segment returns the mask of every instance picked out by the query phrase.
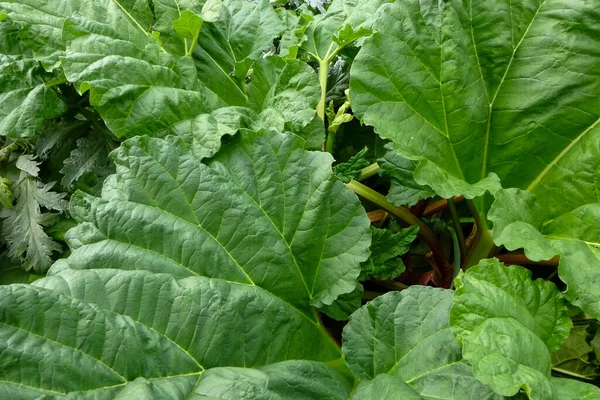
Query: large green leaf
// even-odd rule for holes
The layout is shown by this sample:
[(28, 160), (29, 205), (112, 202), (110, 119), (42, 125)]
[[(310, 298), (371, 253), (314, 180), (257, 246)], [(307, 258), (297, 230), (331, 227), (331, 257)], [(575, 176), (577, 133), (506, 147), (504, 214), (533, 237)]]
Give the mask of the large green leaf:
[(83, 224), (66, 235), (73, 252), (65, 262), (75, 269), (113, 267), (168, 272), (178, 277), (201, 275), (259, 286), (284, 299), (312, 319), (316, 318), (309, 305), (331, 304), (339, 295), (354, 291), (361, 261), (367, 259), (370, 240), (369, 222), (358, 199), (331, 175), (331, 156), (325, 153), (304, 151), (304, 140), (294, 135), (247, 134), (237, 138), (205, 166), (177, 140), (140, 138), (127, 141), (112, 155), (117, 167), (117, 175), (106, 182), (102, 200), (79, 194), (71, 200), (71, 214)]
[(67, 48), (63, 63), (66, 76), (81, 92), (90, 91), (90, 103), (97, 108), (108, 127), (119, 137), (147, 134), (153, 135), (164, 130), (178, 122), (209, 112), (223, 105), (214, 94), (207, 89), (198, 81), (193, 60), (189, 57), (175, 59), (161, 49), (156, 39), (143, 28), (143, 20), (150, 11), (149, 6), (130, 14), (120, 3), (110, 0), (85, 1), (82, 7), (65, 22), (63, 35)]
[(472, 363), (474, 375), (482, 382), (489, 385), (498, 393), (505, 396), (513, 396), (523, 388), (530, 399), (549, 400), (576, 399), (578, 395), (565, 397), (570, 389), (591, 395), (600, 395), (600, 390), (590, 385), (576, 381), (551, 379), (551, 350), (557, 347), (568, 336), (571, 323), (559, 293), (552, 283), (540, 279), (532, 281), (530, 272), (522, 267), (504, 267), (496, 259), (484, 261), (457, 276), (454, 302), (450, 315), (450, 322), (458, 340), (463, 344), (463, 356)]
[(3, 20), (0, 24), (0, 73), (0, 136), (8, 136), (12, 138), (26, 138), (38, 136), (47, 120), (60, 116), (66, 109), (65, 105), (53, 89), (45, 85), (47, 81), (53, 78), (53, 74), (45, 72), (39, 62), (35, 59), (31, 50), (26, 47), (19, 36), (19, 32), (15, 24), (8, 20)]
[[(51, 396), (70, 393), (71, 398), (110, 399), (128, 395), (132, 398), (187, 398), (202, 377), (196, 394), (204, 394), (207, 387), (218, 388), (219, 369), (203, 377), (205, 369), (223, 366), (256, 367), (286, 359), (317, 359), (328, 361), (340, 356), (339, 350), (318, 324), (301, 315), (284, 301), (255, 286), (196, 276), (179, 279), (167, 274), (157, 274), (146, 271), (98, 270), (74, 271), (57, 266), (52, 269), (50, 277), (36, 282), (35, 286), (15, 285), (0, 287), (2, 361), (1, 366), (3, 381), (0, 387), (3, 398), (30, 399), (45, 393)], [(336, 383), (341, 393), (349, 391), (347, 379), (323, 365), (304, 361), (264, 369), (263, 376), (280, 374), (283, 382), (297, 374), (297, 380), (320, 377), (327, 384)], [(134, 397), (140, 389), (155, 394), (149, 397)], [(255, 370), (242, 370), (244, 374), (253, 374)]]
[[(506, 0), (496, 0), (480, 2), (456, 0), (426, 2), (407, 0), (383, 6), (373, 28), (379, 33), (366, 40), (352, 67), (350, 93), (354, 113), (382, 136), (393, 141), (395, 151), (406, 158), (421, 161), (414, 174), (418, 183), (430, 185), (442, 197), (464, 194), (468, 199), (499, 188), (496, 174), (504, 186), (527, 189), (541, 197), (551, 217), (598, 199), (594, 189), (594, 174), (598, 159), (600, 79), (600, 56), (597, 39), (600, 35), (600, 9), (592, 2), (581, 0), (525, 0), (517, 3)], [(482, 212), (489, 206), (481, 203)]]
[(512, 250), (524, 247), (527, 256), (533, 260), (549, 259), (556, 255), (560, 255), (559, 276), (568, 285), (565, 294), (567, 299), (595, 317), (600, 317), (600, 250), (600, 229), (598, 223), (600, 219), (600, 204), (587, 204), (553, 218), (548, 209), (542, 206), (536, 196), (528, 192), (516, 189), (500, 190), (489, 214), (489, 219), (494, 222), (494, 241)]
[(460, 274), (455, 281), (456, 289), (450, 318), (453, 330), (460, 343), (482, 324), (492, 319), (513, 319), (539, 337), (549, 350), (557, 349), (568, 336), (572, 325), (561, 295), (553, 283), (541, 279), (531, 280), (531, 271), (518, 266), (506, 267), (496, 259), (483, 260), (476, 266), (469, 269), (467, 273)]
[(34, 0), (1, 0), (0, 5), (0, 18), (3, 12), (21, 26), (20, 36), (28, 48), (32, 50), (36, 59), (41, 61), (46, 69), (51, 70), (60, 66), (59, 57), (64, 55), (65, 46), (62, 40), (62, 26), (67, 18), (81, 6), (82, 0), (62, 0), (58, 2), (49, 2)]
[(269, 365), (255, 369), (231, 368), (215, 368), (204, 373), (194, 391), (195, 394), (220, 399), (239, 399), (246, 398), (254, 400), (312, 399), (317, 400), (347, 400), (353, 386), (353, 380), (330, 368), (323, 364), (306, 361), (288, 361)]
[[(349, 368), (358, 378), (371, 380), (382, 374), (391, 375), (406, 383), (425, 399), (433, 399), (442, 397), (448, 399), (480, 399), (497, 398), (488, 387), (478, 382), (467, 363), (463, 362), (461, 348), (454, 338), (449, 325), (449, 313), (452, 302), (452, 291), (421, 286), (414, 286), (402, 292), (391, 292), (379, 297), (366, 305), (352, 315), (348, 324), (344, 329), (342, 349)], [(376, 388), (383, 383), (372, 382), (373, 390), (385, 390)], [(406, 390), (392, 387), (386, 390)]]

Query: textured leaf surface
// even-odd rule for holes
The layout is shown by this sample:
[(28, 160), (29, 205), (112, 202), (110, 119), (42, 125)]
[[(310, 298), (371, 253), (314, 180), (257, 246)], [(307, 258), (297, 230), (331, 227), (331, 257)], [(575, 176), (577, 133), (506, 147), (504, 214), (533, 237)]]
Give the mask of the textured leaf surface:
[(230, 368), (215, 368), (204, 373), (193, 393), (219, 399), (235, 399), (250, 398), (257, 400), (309, 399), (320, 400), (348, 400), (353, 384), (352, 380), (338, 372), (320, 363), (305, 361), (288, 361), (254, 369)]
[(340, 295), (354, 290), (360, 262), (366, 259), (370, 241), (369, 222), (357, 198), (332, 177), (330, 155), (303, 150), (304, 141), (296, 136), (269, 134), (263, 137), (254, 137), (248, 133), (219, 153), (207, 167), (175, 140), (136, 138), (124, 143), (113, 155), (118, 174), (106, 184), (102, 199), (79, 195), (71, 201), (72, 215), (83, 223), (67, 237), (73, 251), (67, 262), (74, 268), (103, 268), (108, 266), (130, 269), (141, 268), (157, 272), (169, 272), (178, 277), (200, 275), (257, 285), (282, 298), (314, 319), (310, 305), (330, 304)]
[(451, 314), (451, 325), (460, 343), (481, 325), (490, 319), (514, 319), (542, 340), (550, 350), (556, 349), (568, 337), (572, 324), (568, 316), (566, 306), (556, 286), (551, 282), (540, 279), (533, 281), (529, 270), (518, 266), (506, 267), (496, 259), (481, 260), (478, 265), (459, 275), (455, 280), (456, 288)]
[(402, 292), (391, 292), (379, 297), (361, 308), (351, 316), (349, 324), (344, 328), (342, 349), (350, 369), (358, 378), (370, 380), (381, 374), (389, 374), (405, 382), (424, 398), (473, 399), (497, 398), (489, 388), (479, 383), (472, 373), (470, 368), (462, 359), (461, 348), (455, 340), (449, 325), (449, 312), (452, 302), (452, 291), (421, 286), (414, 286)]
[[(526, 188), (544, 198), (544, 206), (551, 208), (551, 215), (597, 200), (593, 188), (593, 173), (597, 164), (600, 112), (594, 105), (600, 97), (600, 55), (596, 39), (600, 34), (598, 6), (583, 0), (529, 0), (517, 3), (500, 0), (477, 2), (457, 0), (425, 3), (411, 0), (383, 6), (373, 28), (380, 32), (366, 40), (352, 67), (351, 76), (351, 98), (354, 112), (382, 136), (393, 141), (395, 150), (404, 157), (420, 161), (418, 182), (430, 186), (443, 197), (463, 194), (469, 197), (499, 188), (491, 172), (500, 177), (503, 187)], [(487, 177), (489, 182), (482, 186), (479, 182)]]
[(7, 136), (13, 138), (24, 138), (35, 137), (41, 132), (45, 122), (62, 114), (67, 108), (54, 90), (44, 85), (45, 81), (50, 79), (53, 75), (45, 72), (30, 50), (26, 48), (15, 25), (6, 19), (0, 23), (0, 81), (0, 136)]
[[(2, 374), (5, 381), (0, 388), (7, 398), (32, 398), (43, 393), (52, 394), (68, 393), (75, 398), (111, 398), (132, 396), (136, 393), (170, 394), (170, 398), (187, 398), (205, 369), (222, 366), (254, 367), (290, 358), (308, 358), (328, 360), (339, 356), (339, 351), (318, 325), (298, 313), (286, 303), (258, 287), (197, 276), (179, 279), (167, 274), (157, 274), (146, 271), (122, 271), (109, 269), (78, 271), (61, 268), (60, 264), (52, 269), (52, 276), (36, 282), (35, 286), (12, 285), (0, 287), (2, 292), (3, 352)], [(340, 373), (330, 372), (332, 382)], [(315, 369), (325, 371), (327, 367), (318, 365)], [(306, 361), (308, 371), (311, 364)]]
[(197, 80), (195, 68), (190, 57), (175, 59), (161, 49), (156, 39), (143, 28), (146, 24), (150, 10), (147, 4), (135, 8), (135, 13), (129, 13), (120, 3), (110, 0), (88, 1), (65, 22), (63, 35), (67, 48), (63, 64), (66, 76), (82, 93), (90, 89), (90, 101), (99, 111), (107, 126), (119, 137), (147, 134), (152, 135), (162, 131), (176, 123), (213, 110), (223, 105), (212, 92), (208, 90)]
[(531, 193), (516, 189), (500, 190), (489, 214), (489, 219), (494, 222), (494, 241), (512, 250), (524, 247), (526, 256), (534, 260), (549, 259), (556, 255), (560, 255), (559, 276), (567, 285), (565, 296), (569, 301), (595, 317), (600, 317), (600, 292), (598, 288), (600, 284), (600, 232), (598, 222), (600, 218), (600, 204), (596, 203), (581, 206), (571, 211), (552, 218), (547, 209), (542, 206), (544, 202), (539, 200)]
[(362, 270), (359, 279), (362, 280), (373, 278), (381, 280), (391, 280), (396, 278), (402, 274), (405, 270), (405, 266), (402, 260), (398, 257), (405, 254), (408, 251), (418, 232), (418, 227), (413, 226), (394, 233), (388, 229), (379, 229), (371, 226), (372, 240), (371, 255), (368, 261), (362, 264)]
[(402, 380), (394, 376), (385, 374), (380, 374), (375, 377), (375, 379), (367, 381), (362, 381), (357, 388), (352, 398), (354, 400), (368, 400), (391, 399), (416, 400), (422, 400), (423, 398), (412, 388)]
[(60, 65), (59, 57), (64, 55), (65, 48), (62, 38), (62, 28), (66, 18), (80, 7), (82, 0), (67, 0), (56, 3), (42, 2), (35, 0), (1, 0), (0, 5), (0, 13), (4, 13), (21, 26), (20, 36), (28, 48), (32, 50), (36, 59), (42, 61), (46, 70), (52, 70)]
[(590, 380), (600, 377), (600, 365), (594, 354), (594, 349), (590, 342), (592, 336), (588, 331), (589, 325), (574, 326), (571, 331), (569, 336), (559, 349), (553, 352), (551, 356), (553, 370), (572, 376)]
[(387, 198), (391, 203), (397, 205), (410, 206), (414, 205), (420, 200), (436, 196), (435, 193), (431, 188), (417, 183), (414, 178), (414, 173), (417, 166), (416, 162), (400, 156), (392, 151), (388, 151), (383, 158), (378, 160), (380, 167), (379, 175), (390, 178), (391, 183)]
[(530, 271), (518, 266), (505, 267), (495, 259), (486, 260), (462, 273), (455, 279), (456, 287), (453, 305), (450, 314), (450, 323), (457, 338), (463, 345), (463, 356), (472, 363), (474, 373), (480, 381), (491, 386), (496, 392), (505, 396), (516, 395), (522, 387), (531, 399), (557, 399), (550, 377), (551, 361), (550, 351), (558, 347), (567, 338), (572, 324), (568, 316), (560, 294), (553, 283), (539, 279), (532, 282)]

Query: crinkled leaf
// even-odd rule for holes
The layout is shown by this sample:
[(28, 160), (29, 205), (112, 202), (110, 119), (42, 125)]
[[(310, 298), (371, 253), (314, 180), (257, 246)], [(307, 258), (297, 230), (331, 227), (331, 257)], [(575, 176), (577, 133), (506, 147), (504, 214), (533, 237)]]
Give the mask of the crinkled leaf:
[(302, 13), (298, 15), (292, 11), (281, 8), (276, 10), (278, 15), (285, 27), (285, 28), (279, 43), (279, 56), (286, 58), (297, 58), (299, 48), (307, 39), (305, 32), (313, 18), (312, 16)]
[(272, 46), (274, 39), (282, 32), (284, 27), (268, 0), (262, 0), (255, 2), (232, 0), (225, 3), (218, 20), (213, 23), (206, 22), (201, 30), (197, 45), (194, 51), (194, 56), (199, 78), (224, 101), (228, 104), (234, 106), (244, 106), (248, 98), (244, 89), (246, 75), (253, 62), (261, 56), (262, 52)]
[(198, 81), (192, 58), (184, 57), (177, 60), (162, 51), (154, 37), (142, 29), (139, 21), (125, 11), (119, 3), (109, 0), (93, 1), (89, 0), (64, 24), (64, 39), (68, 47), (63, 62), (66, 76), (81, 92), (90, 91), (90, 102), (99, 112), (106, 124), (118, 138), (145, 134), (154, 135), (183, 120), (190, 119), (224, 105)]
[(551, 350), (556, 349), (568, 337), (572, 324), (561, 294), (553, 283), (542, 279), (532, 280), (530, 271), (519, 266), (506, 267), (496, 259), (487, 259), (481, 261), (478, 265), (468, 269), (467, 273), (461, 273), (455, 280), (456, 288), (451, 315), (451, 325), (460, 343), (482, 324), (491, 319), (513, 319), (537, 336)]
[(200, 16), (188, 10), (184, 10), (181, 14), (177, 20), (173, 21), (172, 25), (174, 30), (181, 36), (188, 39), (192, 39), (196, 37), (202, 26), (203, 20)]
[[(397, 154), (420, 162), (415, 178), (417, 182), (428, 185), (444, 197), (463, 194), (469, 198), (498, 188), (497, 174), (504, 187), (527, 188), (537, 194), (544, 194), (544, 205), (549, 207), (552, 215), (597, 200), (592, 188), (593, 176), (597, 163), (600, 111), (592, 106), (600, 97), (598, 70), (600, 63), (600, 54), (596, 50), (600, 27), (596, 22), (600, 16), (598, 7), (585, 0), (528, 0), (517, 3), (502, 1), (468, 2), (457, 0), (424, 3), (416, 0), (408, 0), (382, 6), (372, 29), (380, 32), (368, 38), (353, 63), (351, 74), (351, 95), (353, 110), (360, 119), (373, 126), (382, 137), (392, 139)], [(482, 201), (478, 205), (483, 211), (490, 206)]]
[(351, 0), (334, 0), (325, 13), (315, 16), (305, 33), (308, 38), (302, 45), (303, 50), (321, 60), (330, 59), (332, 55), (344, 47), (372, 33), (371, 27), (374, 21), (376, 12), (382, 5), (391, 0), (365, 0), (361, 1)]
[(250, 83), (247, 90), (248, 96), (247, 106), (259, 113), (269, 109), (279, 112), (287, 123), (290, 130), (295, 133), (300, 133), (315, 117), (321, 91), (317, 77), (312, 68), (299, 60), (287, 60), (272, 56), (257, 61), (254, 65)]
[(383, 280), (391, 280), (396, 278), (402, 274), (405, 270), (405, 266), (402, 260), (398, 257), (409, 251), (411, 243), (417, 238), (418, 227), (414, 226), (404, 229), (397, 233), (393, 233), (390, 229), (379, 229), (371, 226), (372, 239), (371, 250), (371, 255), (368, 261), (361, 265), (361, 274), (358, 280), (366, 280), (372, 278)]
[(361, 174), (362, 169), (370, 165), (370, 163), (367, 158), (367, 153), (368, 149), (366, 147), (351, 157), (348, 161), (344, 163), (338, 164), (334, 167), (334, 173), (338, 179), (346, 183), (350, 182), (350, 180), (357, 179)]
[(595, 359), (594, 349), (588, 341), (588, 325), (578, 326), (573, 327), (568, 338), (561, 346), (558, 350), (554, 351), (551, 355), (552, 366), (553, 370), (572, 376), (590, 380), (600, 377), (600, 366)]
[(0, 136), (7, 136), (13, 138), (26, 138), (38, 136), (46, 121), (59, 116), (66, 110), (66, 106), (52, 88), (46, 86), (45, 83), (52, 78), (53, 74), (45, 72), (40, 64), (33, 56), (30, 50), (25, 48), (19, 36), (19, 32), (14, 24), (6, 20), (0, 23), (0, 36), (2, 40), (0, 47)]
[(391, 292), (377, 298), (354, 313), (344, 329), (342, 350), (349, 368), (359, 378), (368, 380), (376, 378), (379, 374), (389, 374), (405, 382), (424, 398), (468, 399), (473, 398), (481, 399), (498, 398), (487, 387), (478, 382), (471, 372), (471, 368), (463, 361), (461, 349), (454, 337), (449, 325), (449, 313), (452, 302), (452, 291), (422, 286), (413, 286), (401, 292)]
[(489, 219), (494, 222), (494, 241), (499, 245), (503, 245), (509, 249), (524, 248), (527, 256), (535, 261), (549, 259), (556, 255), (560, 255), (559, 276), (567, 285), (565, 296), (572, 303), (580, 307), (586, 312), (597, 317), (600, 316), (600, 299), (597, 288), (600, 283), (600, 232), (598, 222), (600, 218), (600, 204), (596, 203), (581, 206), (571, 211), (552, 218), (547, 208), (543, 207), (545, 201), (541, 201), (532, 193), (516, 189), (500, 190), (489, 214)]
[(240, 399), (250, 397), (254, 400), (295, 399), (336, 400), (347, 400), (352, 389), (354, 383), (345, 376), (321, 363), (306, 361), (287, 361), (254, 369), (234, 368), (214, 368), (204, 373), (194, 391), (194, 395), (202, 395), (218, 399)]
[(68, 0), (57, 2), (48, 2), (36, 0), (1, 0), (0, 5), (0, 13), (6, 13), (12, 21), (16, 22), (22, 27), (19, 35), (28, 48), (32, 50), (36, 59), (41, 61), (46, 69), (51, 70), (60, 66), (59, 57), (64, 56), (65, 46), (62, 39), (62, 30), (63, 24), (68, 17), (79, 8), (82, 2), (81, 0)]
[(411, 206), (415, 204), (420, 200), (435, 196), (435, 192), (427, 186), (421, 185), (416, 182), (414, 178), (414, 172), (417, 165), (416, 162), (400, 156), (390, 149), (383, 158), (378, 159), (380, 167), (379, 175), (390, 178), (391, 183), (387, 198), (392, 204), (406, 206)]
[(473, 371), (479, 380), (491, 386), (496, 392), (505, 396), (516, 395), (522, 387), (531, 399), (557, 399), (550, 377), (551, 363), (550, 351), (558, 347), (568, 336), (572, 324), (561, 296), (554, 284), (541, 279), (531, 280), (531, 272), (519, 266), (505, 267), (496, 259), (482, 260), (478, 265), (460, 273), (455, 280), (456, 288), (453, 305), (450, 314), (450, 323), (457, 338), (463, 346), (463, 356), (473, 364)]
[(571, 379), (551, 378), (552, 385), (555, 391), (555, 395), (557, 400), (567, 399), (590, 400), (600, 399), (600, 388), (595, 385), (589, 384)]
[(11, 182), (9, 179), (0, 176), (0, 204), (6, 208), (12, 208), (13, 194), (10, 188)]
[(332, 176), (330, 155), (318, 152), (308, 152), (303, 149), (305, 141), (293, 135), (253, 134), (247, 133), (220, 151), (208, 166), (203, 164), (177, 140), (138, 138), (125, 142), (113, 155), (118, 174), (106, 183), (102, 200), (79, 194), (71, 200), (72, 215), (83, 223), (66, 236), (73, 252), (67, 261), (72, 268), (99, 268), (109, 266), (127, 269), (138, 268), (172, 273), (176, 276), (202, 275), (257, 285), (293, 304), (300, 312), (313, 315), (308, 305), (330, 304), (340, 295), (354, 290), (360, 263), (367, 258), (370, 241), (369, 222), (358, 199)]

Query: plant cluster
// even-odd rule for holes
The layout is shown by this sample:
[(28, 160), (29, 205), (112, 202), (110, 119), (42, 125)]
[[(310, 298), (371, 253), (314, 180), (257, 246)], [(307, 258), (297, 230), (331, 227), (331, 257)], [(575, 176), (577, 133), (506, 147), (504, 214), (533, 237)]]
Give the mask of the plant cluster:
[(441, 399), (600, 399), (600, 40), (600, 4), (590, 0), (446, 1), (389, 0), (273, 1), (263, 0), (0, 0), (0, 284), (0, 398), (5, 399)]

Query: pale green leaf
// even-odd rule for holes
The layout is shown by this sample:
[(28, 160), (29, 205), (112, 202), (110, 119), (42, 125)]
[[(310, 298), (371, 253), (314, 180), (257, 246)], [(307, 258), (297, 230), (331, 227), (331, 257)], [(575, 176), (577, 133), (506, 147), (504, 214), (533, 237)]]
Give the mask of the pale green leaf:
[(0, 203), (6, 208), (12, 208), (13, 195), (11, 189), (10, 190), (11, 181), (8, 179), (0, 176)]
[(496, 259), (486, 259), (462, 273), (455, 279), (456, 289), (451, 314), (451, 325), (460, 343), (482, 324), (491, 319), (513, 319), (537, 336), (551, 350), (557, 349), (568, 336), (572, 325), (561, 294), (553, 283), (542, 279), (532, 280), (530, 271), (519, 266), (506, 267)]
[(92, 172), (101, 168), (105, 168), (109, 165), (108, 154), (111, 150), (106, 139), (98, 136), (80, 138), (77, 141), (77, 146), (63, 162), (63, 168), (59, 171), (63, 176), (61, 183), (64, 188), (69, 188), (73, 182), (80, 178), (83, 174)]
[(320, 311), (332, 318), (339, 321), (344, 321), (348, 320), (349, 316), (359, 308), (362, 306), (362, 298), (364, 291), (363, 284), (357, 283), (355, 288), (352, 292), (340, 295), (331, 305), (325, 305), (320, 308)]
[(390, 292), (377, 298), (354, 313), (344, 329), (342, 350), (349, 368), (358, 378), (370, 380), (381, 374), (389, 374), (406, 383), (425, 399), (443, 398), (460, 400), (469, 399), (487, 399), (498, 398), (490, 389), (477, 381), (467, 363), (463, 362), (461, 349), (454, 337), (449, 325), (449, 313), (452, 302), (452, 291), (422, 286), (413, 286), (401, 292)]
[(191, 39), (195, 38), (197, 34), (200, 30), (202, 26), (203, 20), (201, 17), (192, 12), (188, 10), (184, 10), (181, 14), (179, 18), (172, 23), (173, 29), (181, 36), (185, 38)]

